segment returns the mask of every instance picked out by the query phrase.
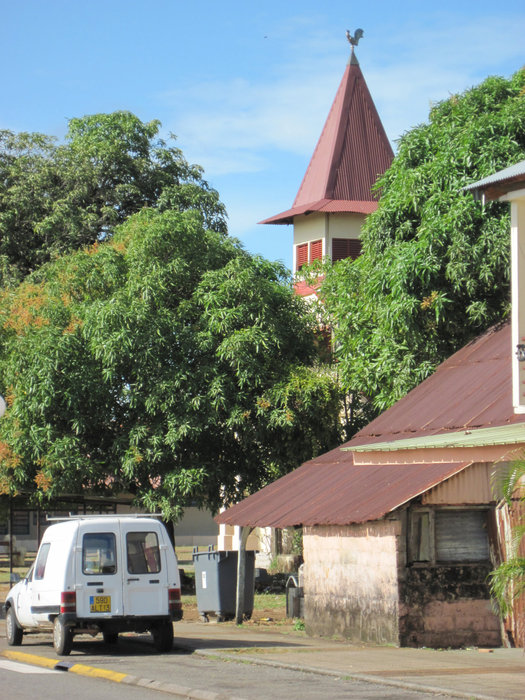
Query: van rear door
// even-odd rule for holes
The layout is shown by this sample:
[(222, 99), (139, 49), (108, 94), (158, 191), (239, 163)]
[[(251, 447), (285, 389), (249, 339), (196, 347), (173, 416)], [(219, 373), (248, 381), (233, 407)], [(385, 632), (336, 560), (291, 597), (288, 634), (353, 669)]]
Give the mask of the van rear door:
[(158, 524), (139, 519), (134, 523), (125, 525), (122, 529), (123, 549), (126, 569), (124, 577), (123, 597), (125, 610), (127, 615), (145, 615), (150, 616), (167, 615), (169, 611), (168, 604), (168, 573), (166, 553), (166, 547)]
[(80, 524), (78, 531), (75, 562), (76, 572), (76, 597), (77, 617), (84, 618), (96, 617), (100, 618), (118, 616), (125, 614), (123, 602), (122, 587), (122, 579), (125, 568), (121, 551), (119, 525), (117, 521), (113, 522), (106, 522), (85, 521)]

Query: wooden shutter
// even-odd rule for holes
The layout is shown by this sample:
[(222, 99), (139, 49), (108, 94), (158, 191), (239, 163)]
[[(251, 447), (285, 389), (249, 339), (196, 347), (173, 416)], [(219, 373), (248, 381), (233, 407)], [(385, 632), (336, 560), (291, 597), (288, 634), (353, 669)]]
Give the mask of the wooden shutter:
[(322, 240), (318, 240), (310, 243), (310, 262), (313, 262), (314, 260), (318, 260), (322, 259)]
[(477, 510), (463, 510), (459, 511), (437, 510), (435, 514), (435, 535), (436, 561), (485, 561), (489, 559), (489, 551), (487, 529), (487, 515), (485, 511)]
[(332, 241), (332, 262), (343, 259), (348, 258), (356, 259), (361, 254), (361, 241), (358, 239), (350, 239), (334, 238)]
[(296, 270), (301, 270), (302, 266), (308, 263), (308, 244), (301, 244), (296, 246)]

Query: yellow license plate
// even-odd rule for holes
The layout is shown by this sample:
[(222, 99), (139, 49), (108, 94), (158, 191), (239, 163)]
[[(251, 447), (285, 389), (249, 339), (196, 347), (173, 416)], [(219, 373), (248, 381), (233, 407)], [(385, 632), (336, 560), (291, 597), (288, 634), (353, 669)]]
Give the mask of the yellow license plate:
[(90, 596), (90, 613), (107, 613), (111, 612), (111, 596)]

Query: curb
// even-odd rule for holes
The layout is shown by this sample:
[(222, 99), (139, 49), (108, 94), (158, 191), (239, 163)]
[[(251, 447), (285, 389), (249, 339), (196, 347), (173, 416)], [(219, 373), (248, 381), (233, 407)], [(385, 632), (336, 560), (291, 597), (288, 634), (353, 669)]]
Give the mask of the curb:
[[(19, 651), (3, 650), (0, 655), (14, 661), (80, 675), (159, 691), (190, 700), (244, 700), (235, 696), (228, 696), (222, 693), (187, 687), (173, 683), (138, 677), (128, 674), (69, 661), (49, 658)], [(242, 658), (235, 654), (222, 653), (215, 650), (193, 650), (193, 653), (204, 657), (220, 659), (230, 662), (244, 663), (248, 662), (257, 665), (266, 666), (341, 679), (346, 679), (438, 695), (459, 698), (466, 700), (502, 700), (498, 697), (459, 691), (394, 679), (369, 674), (335, 671), (309, 666), (305, 666), (264, 659), (243, 654)]]
[(215, 650), (194, 650), (193, 653), (201, 656), (223, 659), (230, 662), (244, 663), (248, 662), (257, 665), (267, 666), (331, 677), (339, 679), (346, 679), (370, 683), (438, 695), (459, 698), (466, 700), (501, 700), (501, 697), (497, 697), (460, 691), (399, 680), (386, 678), (382, 676), (352, 672), (346, 673), (314, 667), (267, 660), (243, 654), (242, 657), (232, 654), (222, 653)]
[(232, 696), (226, 696), (222, 693), (190, 688), (173, 683), (157, 681), (152, 679), (140, 678), (132, 675), (110, 670), (62, 660), (44, 657), (28, 653), (8, 650), (2, 650), (0, 655), (13, 661), (65, 672), (69, 672), (88, 677), (97, 678), (119, 683), (160, 691), (191, 700), (243, 700)]

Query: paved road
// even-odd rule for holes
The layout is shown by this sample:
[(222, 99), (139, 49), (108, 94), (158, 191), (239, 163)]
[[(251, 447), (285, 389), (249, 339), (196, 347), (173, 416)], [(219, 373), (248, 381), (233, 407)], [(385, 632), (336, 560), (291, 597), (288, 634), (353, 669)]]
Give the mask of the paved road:
[[(367, 682), (357, 681), (342, 677), (338, 679), (305, 672), (248, 663), (242, 659), (226, 661), (211, 654), (204, 656), (177, 647), (169, 654), (156, 654), (147, 635), (123, 637), (117, 646), (106, 646), (100, 639), (76, 638), (74, 650), (70, 656), (63, 659), (64, 666), (80, 664), (131, 675), (143, 679), (163, 679), (164, 689), (166, 684), (189, 689), (188, 697), (197, 697), (200, 690), (211, 693), (210, 700), (216, 697), (247, 700), (267, 700), (271, 698), (286, 698), (290, 700), (318, 700), (323, 697), (332, 700), (364, 700), (429, 700), (429, 694)], [(60, 678), (38, 675), (39, 697), (47, 697), (39, 692), (51, 689), (50, 699), (67, 692), (81, 700), (83, 692), (91, 690), (90, 700), (101, 692), (98, 684), (104, 683), (104, 698), (110, 686), (113, 694), (109, 697), (123, 699), (162, 697), (154, 690), (145, 695), (145, 690), (97, 679), (79, 677), (75, 674), (60, 672)], [(15, 651), (46, 658), (56, 658), (52, 646), (51, 635), (25, 636), (23, 645)], [(6, 674), (12, 674), (3, 687), (16, 687), (15, 698), (34, 699), (35, 679), (28, 683), (26, 674), (0, 668), (0, 679), (4, 679)], [(4, 640), (0, 640), (0, 651), (7, 648)], [(131, 695), (128, 691), (137, 691), (143, 695)], [(75, 686), (78, 681), (78, 694)]]
[(45, 668), (15, 662), (0, 658), (0, 685), (2, 696), (11, 700), (48, 700), (55, 700), (60, 697), (78, 700), (92, 700), (103, 695), (104, 700), (159, 700), (159, 692), (142, 688), (125, 686), (109, 682), (87, 678)]

